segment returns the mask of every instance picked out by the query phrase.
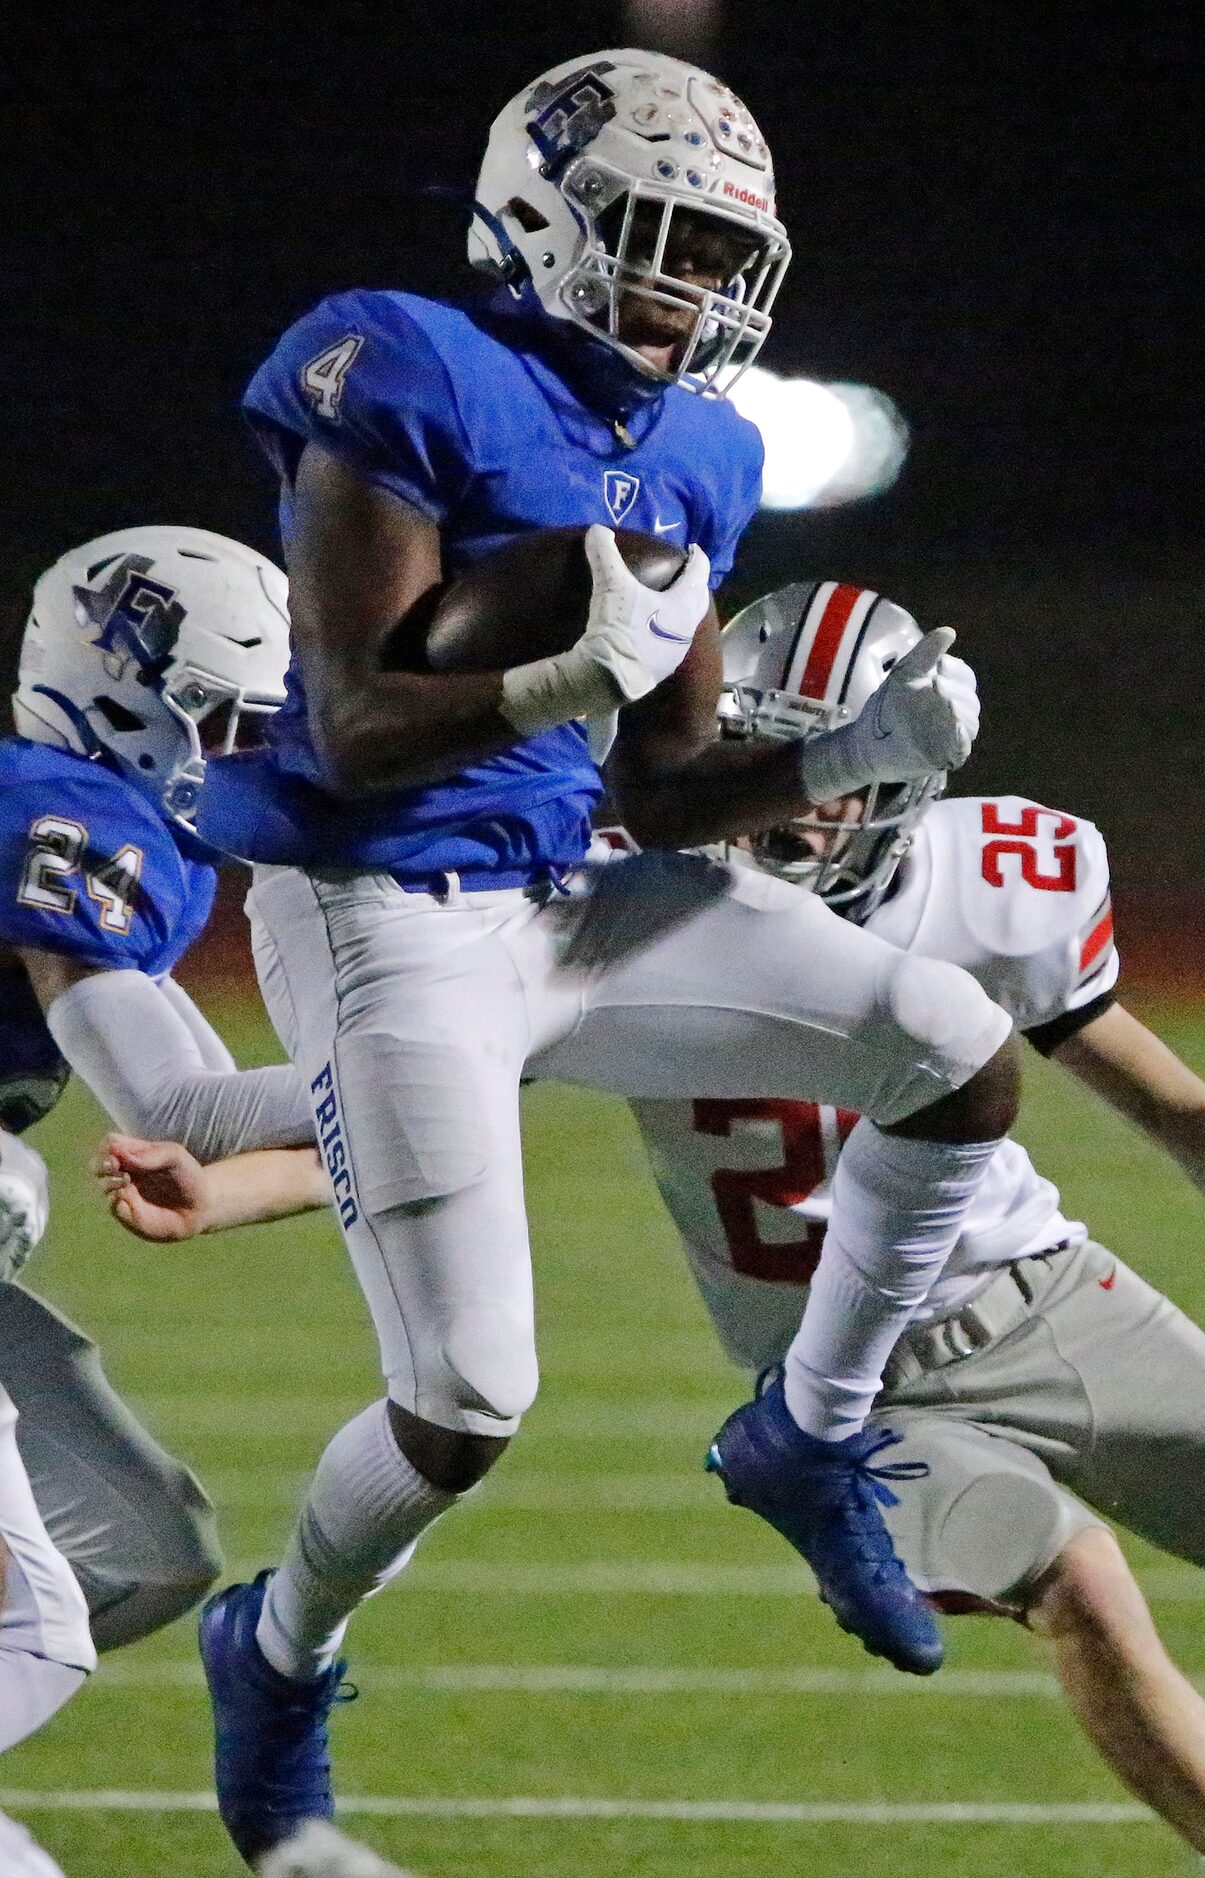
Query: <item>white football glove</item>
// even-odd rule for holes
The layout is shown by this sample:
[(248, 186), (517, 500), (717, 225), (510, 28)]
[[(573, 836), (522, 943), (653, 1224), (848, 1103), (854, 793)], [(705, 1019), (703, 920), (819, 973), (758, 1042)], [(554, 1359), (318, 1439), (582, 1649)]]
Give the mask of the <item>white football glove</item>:
[(585, 633), (567, 652), (508, 670), (503, 674), (501, 712), (525, 736), (577, 718), (607, 718), (617, 707), (645, 696), (680, 666), (709, 607), (710, 560), (700, 547), (692, 546), (686, 563), (670, 587), (659, 593), (643, 585), (625, 565), (611, 530), (595, 524), (585, 532), (585, 549), (594, 583)]
[(947, 653), (956, 635), (950, 627), (931, 630), (896, 664), (853, 722), (804, 741), (800, 748), (801, 777), (809, 802), (820, 803), (839, 799), (873, 783), (893, 784), (956, 768), (966, 760), (979, 729), (980, 709), (974, 672), (966, 662)]
[(11, 1133), (0, 1129), (0, 1279), (7, 1280), (15, 1277), (45, 1233), (49, 1215), (48, 1172), (40, 1156)]
[(710, 559), (698, 545), (691, 546), (687, 561), (670, 586), (659, 593), (643, 585), (623, 562), (612, 530), (596, 524), (586, 531), (585, 548), (594, 584), (586, 631), (574, 649), (588, 653), (592, 660), (610, 674), (621, 700), (631, 702), (642, 697), (678, 669), (709, 607)]

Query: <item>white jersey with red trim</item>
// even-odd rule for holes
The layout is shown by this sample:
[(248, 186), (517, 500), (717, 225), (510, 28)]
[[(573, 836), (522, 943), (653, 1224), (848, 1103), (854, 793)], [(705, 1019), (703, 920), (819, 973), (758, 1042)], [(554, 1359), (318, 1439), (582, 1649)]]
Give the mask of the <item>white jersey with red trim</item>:
[[(868, 919), (868, 928), (902, 948), (960, 964), (1012, 1015), (1020, 1031), (1049, 1024), (1111, 990), (1120, 968), (1113, 940), (1106, 845), (1094, 825), (1018, 797), (946, 799), (930, 808), (899, 871), (894, 892)], [(799, 1101), (633, 1102), (660, 1189), (729, 1356), (744, 1367), (758, 1369), (781, 1358), (798, 1325), (830, 1210), (832, 1173), (857, 1116)], [(1008, 1138), (997, 1151), (944, 1271), (920, 1316), (941, 1317), (970, 1300), (997, 1267), (1058, 1243), (1086, 1238), (1086, 1226), (1063, 1216), (1056, 1187), (1038, 1173), (1023, 1146)]]

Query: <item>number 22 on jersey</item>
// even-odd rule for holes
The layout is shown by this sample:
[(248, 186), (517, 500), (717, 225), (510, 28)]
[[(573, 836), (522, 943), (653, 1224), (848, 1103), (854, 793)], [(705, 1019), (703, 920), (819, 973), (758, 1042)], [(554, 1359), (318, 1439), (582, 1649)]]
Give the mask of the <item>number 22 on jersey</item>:
[(696, 1133), (731, 1138), (734, 1129), (778, 1130), (782, 1150), (779, 1164), (763, 1169), (716, 1169), (711, 1176), (711, 1187), (734, 1271), (771, 1283), (809, 1283), (820, 1255), (826, 1226), (818, 1220), (800, 1220), (801, 1235), (789, 1241), (772, 1243), (760, 1238), (755, 1203), (785, 1209), (799, 1207), (833, 1175), (840, 1150), (859, 1118), (856, 1113), (786, 1099), (706, 1099), (693, 1103), (693, 1125)]
[(81, 864), (90, 851), (86, 826), (70, 818), (48, 815), (36, 819), (29, 830), (29, 847), (17, 896), (20, 904), (69, 918), (75, 911), (78, 890), (68, 882), (82, 874), (85, 891), (99, 905), (102, 930), (123, 935), (131, 930), (136, 889), (143, 863), (143, 852), (128, 843), (110, 857), (96, 857), (95, 864), (84, 869)]

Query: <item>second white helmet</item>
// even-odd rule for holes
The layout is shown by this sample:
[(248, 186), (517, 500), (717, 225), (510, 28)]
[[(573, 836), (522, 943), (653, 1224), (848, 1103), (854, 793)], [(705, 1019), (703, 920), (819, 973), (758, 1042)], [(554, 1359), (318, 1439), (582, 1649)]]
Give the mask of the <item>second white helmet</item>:
[[(924, 635), (906, 609), (870, 590), (850, 584), (824, 581), (788, 585), (754, 602), (734, 617), (722, 633), (724, 684), (719, 707), (721, 726), (729, 734), (788, 738), (815, 736), (856, 717), (895, 665)], [(882, 900), (928, 806), (944, 788), (945, 774), (936, 772), (912, 782), (891, 786), (873, 785), (863, 793), (857, 819), (837, 820), (816, 815), (796, 817), (785, 828), (758, 837), (752, 847), (760, 865), (814, 891), (850, 917), (864, 920)]]
[(159, 804), (168, 819), (191, 825), (204, 772), (205, 749), (234, 750), (243, 714), (273, 713), (283, 703), (290, 645), (286, 576), (273, 563), (247, 546), (201, 529), (175, 526), (144, 526), (118, 530), (67, 552), (37, 579), (23, 640), (13, 714), (18, 734), (93, 758), (104, 755)]
[[(777, 218), (770, 152), (752, 116), (731, 90), (702, 70), (663, 54), (617, 49), (565, 62), (542, 75), (507, 104), (491, 127), (469, 235), (469, 260), (522, 293), (531, 291), (547, 315), (574, 322), (624, 355), (638, 370), (720, 396), (756, 354), (770, 329), (770, 310), (791, 253), (785, 230)], [(736, 236), (734, 272), (721, 288), (703, 290), (669, 271), (665, 264), (676, 215), (699, 214)], [(673, 371), (661, 372), (619, 334), (620, 296), (633, 295), (692, 312), (693, 325), (678, 349)]]

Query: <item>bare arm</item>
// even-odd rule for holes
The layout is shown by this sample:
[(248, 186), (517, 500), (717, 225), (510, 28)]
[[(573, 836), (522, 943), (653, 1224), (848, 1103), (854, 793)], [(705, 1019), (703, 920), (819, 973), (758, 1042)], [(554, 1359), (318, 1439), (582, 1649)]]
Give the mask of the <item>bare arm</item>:
[(309, 442), (301, 454), (295, 485), (294, 531), (289, 554), (290, 606), (295, 644), (305, 684), (311, 728), (319, 757), (333, 790), (359, 795), (425, 782), (451, 773), (468, 760), (515, 744), (516, 731), (499, 710), (503, 686), (500, 673), (430, 673), (381, 670), (386, 647), (407, 614), (442, 578), (440, 536), (435, 525), (394, 495), (365, 481), (323, 446)]
[(279, 1219), (330, 1204), (332, 1190), (315, 1149), (265, 1150), (234, 1157), (204, 1167), (180, 1145), (110, 1133), (99, 1152), (95, 1166), (114, 1218), (134, 1235), (154, 1243), (175, 1242), (237, 1226)]
[(607, 769), (608, 786), (622, 822), (642, 847), (689, 847), (773, 828), (804, 812), (808, 799), (801, 783), (798, 744), (768, 739), (720, 740), (715, 712), (722, 680), (718, 617), (713, 604), (678, 672), (648, 696), (621, 712), (618, 739)]
[(1196, 1185), (1205, 1192), (1205, 1083), (1166, 1045), (1125, 1008), (1116, 1003), (1053, 1050), (1052, 1057), (1134, 1123), (1176, 1159)]

